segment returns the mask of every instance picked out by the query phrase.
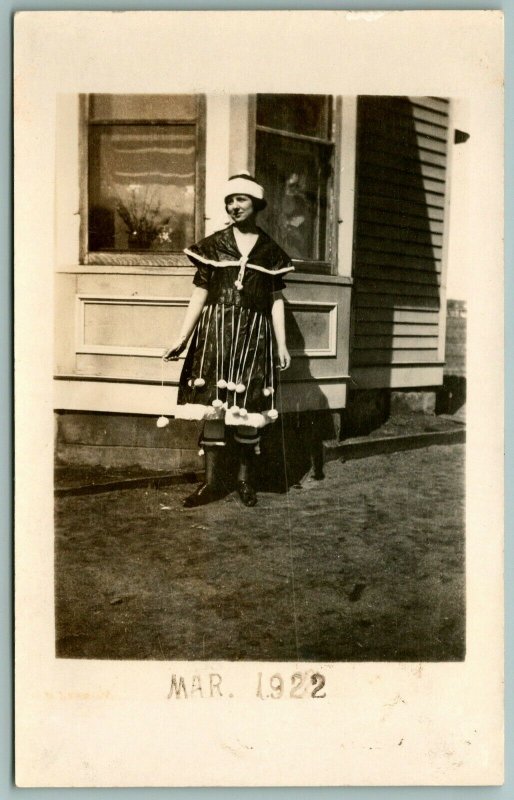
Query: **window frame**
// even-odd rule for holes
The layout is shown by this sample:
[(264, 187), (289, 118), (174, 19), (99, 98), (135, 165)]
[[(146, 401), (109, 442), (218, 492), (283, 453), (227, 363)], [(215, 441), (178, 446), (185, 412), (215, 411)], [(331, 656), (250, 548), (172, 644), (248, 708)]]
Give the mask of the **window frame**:
[(203, 237), (205, 229), (206, 119), (206, 95), (196, 93), (197, 109), (196, 120), (173, 118), (151, 120), (131, 119), (106, 119), (90, 120), (91, 94), (80, 94), (79, 99), (79, 131), (80, 189), (79, 261), (83, 265), (163, 267), (191, 266), (187, 256), (180, 252), (160, 253), (156, 252), (106, 251), (89, 251), (89, 126), (98, 125), (195, 125), (196, 166), (195, 187), (195, 241)]
[(292, 263), (299, 272), (316, 274), (333, 275), (338, 275), (338, 261), (339, 225), (341, 221), (339, 217), (341, 169), (342, 107), (342, 97), (338, 95), (326, 95), (331, 99), (330, 114), (330, 139), (287, 131), (265, 125), (257, 124), (257, 107), (258, 97), (256, 93), (253, 97), (253, 110), (251, 124), (253, 131), (253, 172), (255, 172), (257, 141), (257, 132), (269, 133), (287, 139), (293, 139), (325, 145), (331, 148), (330, 166), (331, 172), (327, 187), (326, 234), (326, 253), (328, 257), (323, 260), (312, 260), (293, 258)]

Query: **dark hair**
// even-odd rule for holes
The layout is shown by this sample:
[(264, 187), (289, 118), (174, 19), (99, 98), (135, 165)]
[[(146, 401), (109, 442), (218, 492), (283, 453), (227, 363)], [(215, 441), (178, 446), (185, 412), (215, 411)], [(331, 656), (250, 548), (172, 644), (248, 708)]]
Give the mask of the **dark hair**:
[(259, 184), (258, 183), (255, 177), (248, 174), (249, 173), (242, 172), (244, 173), (238, 173), (230, 176), (228, 180), (232, 180), (238, 178), (243, 178), (243, 179), (251, 181), (257, 184)]

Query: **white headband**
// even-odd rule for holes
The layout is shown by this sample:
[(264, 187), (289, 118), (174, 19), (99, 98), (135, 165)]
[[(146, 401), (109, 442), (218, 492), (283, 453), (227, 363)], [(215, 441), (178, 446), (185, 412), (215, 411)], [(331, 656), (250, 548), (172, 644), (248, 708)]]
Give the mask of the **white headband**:
[(238, 194), (244, 194), (257, 199), (262, 200), (264, 199), (264, 190), (262, 186), (250, 178), (238, 176), (228, 180), (225, 187), (224, 197), (226, 198), (231, 195)]

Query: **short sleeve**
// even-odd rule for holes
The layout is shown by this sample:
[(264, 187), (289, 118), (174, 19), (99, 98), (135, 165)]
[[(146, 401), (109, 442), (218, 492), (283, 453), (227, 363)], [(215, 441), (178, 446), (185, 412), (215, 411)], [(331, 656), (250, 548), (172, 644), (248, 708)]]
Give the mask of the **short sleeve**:
[[(286, 268), (294, 268), (289, 257), (280, 247), (276, 246), (275, 261), (277, 271)], [(284, 278), (288, 273), (284, 273), (278, 274), (272, 278), (273, 284), (272, 290), (274, 293), (282, 291), (286, 285)]]
[(198, 287), (208, 289), (209, 287), (212, 268), (210, 265), (203, 264), (198, 262), (195, 262), (197, 269), (193, 279), (193, 284)]
[(195, 257), (195, 255), (198, 251), (197, 245), (192, 245), (186, 252), (191, 262), (197, 269), (193, 279), (193, 284), (196, 286), (207, 289), (209, 288), (212, 266)]
[(285, 287), (285, 282), (282, 275), (278, 275), (272, 278), (272, 293), (276, 293), (282, 291)]

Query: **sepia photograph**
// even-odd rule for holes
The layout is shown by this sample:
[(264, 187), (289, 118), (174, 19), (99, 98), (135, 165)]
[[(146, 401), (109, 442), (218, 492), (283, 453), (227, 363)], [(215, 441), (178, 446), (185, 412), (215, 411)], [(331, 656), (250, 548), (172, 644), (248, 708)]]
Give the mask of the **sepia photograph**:
[[(465, 656), (464, 499), (466, 284), (466, 156), (465, 103), (453, 98), (284, 94), (223, 95), (93, 94), (57, 98), (56, 182), (60, 211), (56, 239), (78, 257), (56, 270), (56, 455), (55, 580), (56, 655), (65, 658), (158, 659), (176, 660), (455, 661)], [(210, 185), (211, 207), (206, 208), (206, 185)]]
[[(29, 12), (16, 15), (14, 60), (16, 357), (16, 782), (19, 787), (491, 785), (501, 783), (503, 771), (502, 598), (503, 497), (502, 360), (503, 15), (496, 12), (139, 12)], [(313, 731), (324, 739), (313, 760)]]

